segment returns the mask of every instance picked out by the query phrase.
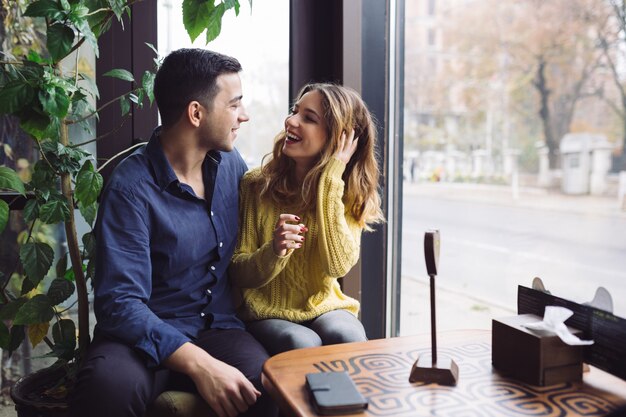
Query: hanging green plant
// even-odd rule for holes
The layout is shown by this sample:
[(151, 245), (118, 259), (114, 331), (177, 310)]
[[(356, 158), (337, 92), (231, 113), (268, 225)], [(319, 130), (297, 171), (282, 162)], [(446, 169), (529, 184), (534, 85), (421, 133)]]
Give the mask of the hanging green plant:
[[(27, 199), (22, 214), (29, 230), (20, 239), (19, 260), (14, 271), (6, 276), (0, 275), (0, 348), (14, 352), (26, 339), (34, 346), (44, 342), (50, 349), (48, 356), (57, 358), (56, 367), (66, 367), (66, 376), (71, 374), (90, 341), (87, 280), (94, 276), (95, 240), (91, 232), (78, 236), (75, 216), (76, 208), (90, 228), (94, 225), (97, 209), (97, 200), (103, 187), (103, 181), (93, 156), (80, 147), (96, 139), (80, 142), (70, 135), (70, 126), (78, 126), (88, 130), (102, 108), (118, 102), (123, 116), (130, 115), (132, 108), (153, 103), (154, 72), (146, 70), (138, 80), (126, 69), (114, 69), (103, 75), (130, 82), (129, 91), (97, 109), (93, 108), (98, 92), (95, 83), (79, 69), (80, 47), (86, 43), (98, 57), (98, 37), (116, 21), (121, 23), (124, 15), (130, 16), (131, 6), (140, 0), (49, 0), (20, 1), (14, 21), (25, 19), (41, 22), (45, 27), (45, 48), (40, 45), (18, 49), (21, 55), (15, 57), (6, 50), (0, 64), (0, 114), (11, 115), (17, 119), (22, 130), (30, 136), (39, 152), (39, 158), (24, 181), (14, 169), (0, 165), (0, 193), (15, 195), (15, 199), (0, 199), (0, 235), (7, 226), (12, 201), (20, 197)], [(192, 40), (206, 30), (206, 43), (219, 35), (224, 12), (233, 8), (239, 14), (239, 1), (184, 0), (182, 4), (185, 26)], [(52, 244), (38, 233), (41, 225), (63, 224), (67, 249), (54, 264), (55, 256)], [(75, 294), (78, 313), (78, 326), (68, 317), (64, 306)]]

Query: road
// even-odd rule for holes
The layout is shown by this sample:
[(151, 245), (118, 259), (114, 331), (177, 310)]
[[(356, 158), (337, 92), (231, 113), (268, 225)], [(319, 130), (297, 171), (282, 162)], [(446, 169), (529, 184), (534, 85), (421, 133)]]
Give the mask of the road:
[[(549, 210), (490, 202), (486, 199), (466, 198), (453, 195), (449, 198), (405, 192), (403, 206), (402, 266), (403, 288), (412, 281), (427, 282), (423, 255), (423, 234), (426, 229), (439, 229), (441, 236), (440, 272), (437, 281), (437, 288), (463, 294), (490, 305), (516, 309), (517, 285), (531, 286), (532, 277), (541, 277), (552, 294), (578, 302), (591, 301), (597, 286), (603, 286), (612, 293), (614, 305), (614, 314), (626, 318), (626, 216), (620, 215), (614, 216), (595, 213), (583, 213), (567, 210)], [(446, 314), (444, 309), (439, 309), (441, 316)]]

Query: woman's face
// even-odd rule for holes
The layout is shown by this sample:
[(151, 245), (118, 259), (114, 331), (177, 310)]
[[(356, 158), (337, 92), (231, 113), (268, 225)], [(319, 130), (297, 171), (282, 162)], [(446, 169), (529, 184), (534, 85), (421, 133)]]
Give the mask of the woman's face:
[(283, 147), (283, 153), (294, 160), (297, 165), (313, 167), (328, 139), (326, 131), (327, 127), (323, 116), (322, 101), (322, 97), (320, 92), (314, 90), (308, 92), (302, 96), (300, 100), (295, 104), (291, 114), (286, 118), (285, 123), (286, 138)]

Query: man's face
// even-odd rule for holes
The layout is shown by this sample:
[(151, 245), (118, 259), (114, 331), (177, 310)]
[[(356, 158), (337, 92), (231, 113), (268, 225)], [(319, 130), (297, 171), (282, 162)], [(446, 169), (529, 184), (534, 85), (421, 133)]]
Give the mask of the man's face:
[(249, 120), (248, 116), (242, 103), (242, 90), (240, 76), (236, 73), (229, 73), (218, 76), (216, 82), (218, 88), (218, 92), (212, 103), (212, 107), (207, 110), (207, 116), (201, 126), (200, 134), (202, 139), (207, 145), (209, 149), (228, 152), (233, 150), (235, 141), (240, 124)]

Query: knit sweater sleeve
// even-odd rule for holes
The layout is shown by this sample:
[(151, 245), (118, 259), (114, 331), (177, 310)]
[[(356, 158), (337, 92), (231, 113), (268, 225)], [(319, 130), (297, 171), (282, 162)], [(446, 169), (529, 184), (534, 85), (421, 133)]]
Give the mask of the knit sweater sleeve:
[(260, 175), (257, 169), (246, 174), (241, 182), (239, 208), (240, 226), (237, 244), (229, 269), (229, 273), (232, 283), (236, 286), (243, 288), (258, 288), (264, 286), (275, 278), (285, 267), (293, 251), (289, 251), (286, 256), (280, 257), (274, 253), (272, 245), (272, 233), (274, 226), (269, 215), (262, 216), (273, 208), (267, 203), (260, 201), (254, 182), (254, 178)]
[(319, 223), (319, 250), (324, 273), (332, 277), (341, 277), (347, 274), (358, 261), (360, 254), (360, 240), (362, 229), (356, 220), (346, 212), (342, 199), (345, 185), (342, 176), (346, 166), (342, 161), (332, 157), (321, 176), (318, 189), (316, 217)]

